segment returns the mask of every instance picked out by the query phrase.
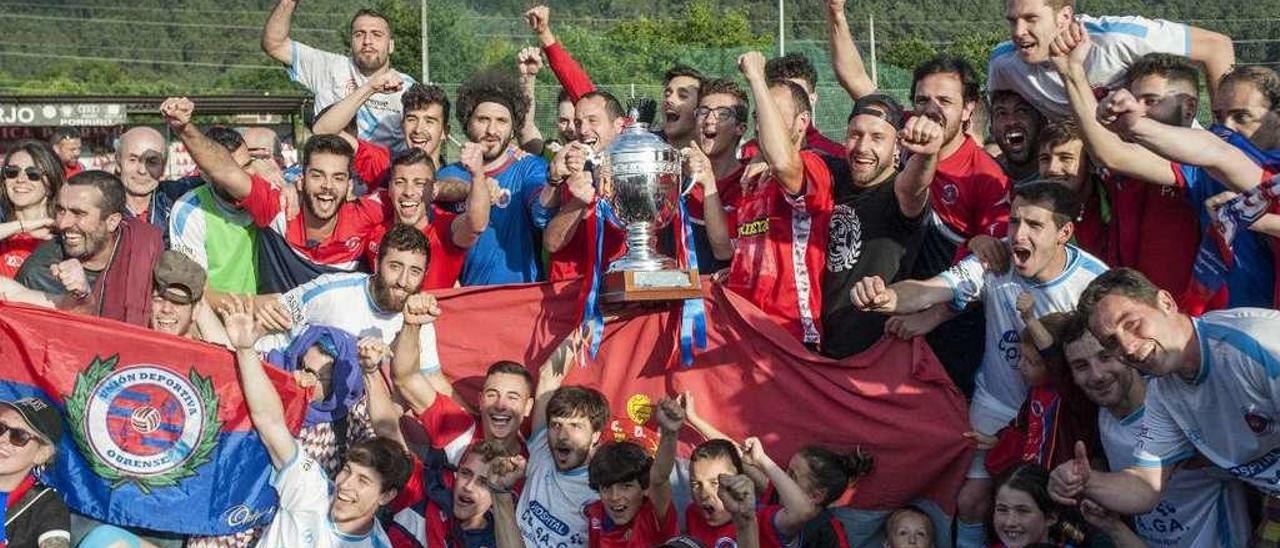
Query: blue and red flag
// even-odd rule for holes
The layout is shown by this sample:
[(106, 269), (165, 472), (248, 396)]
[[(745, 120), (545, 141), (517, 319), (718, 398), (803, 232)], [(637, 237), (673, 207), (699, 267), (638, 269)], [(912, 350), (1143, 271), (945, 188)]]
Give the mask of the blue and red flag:
[[(111, 524), (193, 535), (226, 535), (270, 522), (278, 499), (269, 481), (272, 468), (267, 454), (254, 429), (241, 392), (233, 354), (226, 349), (109, 320), (0, 302), (0, 401), (35, 395), (59, 407), (67, 426), (55, 463), (43, 472), (42, 480), (59, 490), (70, 509)], [(267, 372), (284, 402), (287, 419), (296, 433), (307, 407), (305, 394), (286, 373), (267, 367)]]

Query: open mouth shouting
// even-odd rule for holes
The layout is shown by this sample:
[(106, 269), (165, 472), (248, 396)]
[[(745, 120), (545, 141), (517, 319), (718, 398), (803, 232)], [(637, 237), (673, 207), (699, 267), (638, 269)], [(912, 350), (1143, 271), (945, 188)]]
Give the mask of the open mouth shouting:
[(1006, 149), (1011, 152), (1016, 153), (1020, 153), (1026, 150), (1027, 141), (1027, 137), (1025, 129), (1019, 127), (1010, 129), (1005, 132), (1003, 141)]
[(486, 414), (491, 431), (501, 431), (505, 433), (509, 431), (514, 422), (515, 418), (512, 412), (505, 410), (493, 410)]
[(397, 215), (400, 221), (415, 221), (419, 219), (422, 213), (422, 201), (415, 199), (402, 198), (396, 202)]
[(1033, 255), (1032, 249), (1024, 245), (1018, 244), (1011, 245), (1012, 258), (1014, 266), (1021, 270), (1028, 268)]

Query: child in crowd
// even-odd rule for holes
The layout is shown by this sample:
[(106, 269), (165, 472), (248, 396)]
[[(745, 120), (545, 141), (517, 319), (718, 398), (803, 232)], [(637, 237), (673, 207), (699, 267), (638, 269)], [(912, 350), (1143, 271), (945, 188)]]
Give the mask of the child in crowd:
[(905, 507), (897, 510), (890, 514), (885, 523), (885, 536), (884, 547), (889, 548), (933, 548), (935, 535), (932, 521), (926, 513), (915, 507)]
[(758, 505), (756, 512), (760, 546), (781, 548), (794, 542), (803, 543), (799, 536), (803, 525), (818, 514), (820, 508), (814, 504), (794, 480), (766, 455), (759, 438), (748, 438), (744, 443), (741, 455), (735, 443), (725, 439), (712, 439), (697, 446), (690, 457), (690, 481), (692, 500), (685, 513), (687, 534), (708, 546), (719, 546), (736, 538), (735, 525), (732, 520), (732, 515), (718, 495), (722, 477), (743, 475), (747, 465), (758, 469), (776, 486), (782, 505)]
[(1047, 544), (1055, 546), (1069, 547), (1078, 544), (1084, 537), (1076, 526), (1063, 520), (1060, 508), (1050, 497), (1048, 491), (1049, 474), (1045, 468), (1035, 463), (1021, 463), (997, 478), (991, 525), (999, 542), (993, 544), (991, 548), (1019, 548)]
[(1037, 319), (1034, 310), (1034, 296), (1024, 291), (1016, 300), (1017, 309), (1026, 326), (1021, 333), (1019, 369), (1029, 390), (1016, 418), (997, 434), (986, 461), (987, 470), (995, 477), (1020, 463), (1028, 462), (1051, 468), (1072, 459), (1074, 440), (1086, 440), (1091, 448), (1100, 448), (1096, 420), (1097, 408), (1072, 381), (1061, 353), (1060, 335), (1071, 317), (1064, 313), (1052, 313)]
[(672, 495), (670, 476), (675, 463), (678, 433), (685, 419), (683, 407), (678, 400), (665, 399), (655, 406), (655, 413), (662, 432), (655, 458), (651, 458), (643, 447), (628, 441), (605, 445), (596, 451), (588, 466), (589, 486), (599, 494), (600, 500), (591, 502), (584, 510), (589, 519), (588, 547), (646, 548), (656, 545), (678, 533), (676, 513), (671, 503)]

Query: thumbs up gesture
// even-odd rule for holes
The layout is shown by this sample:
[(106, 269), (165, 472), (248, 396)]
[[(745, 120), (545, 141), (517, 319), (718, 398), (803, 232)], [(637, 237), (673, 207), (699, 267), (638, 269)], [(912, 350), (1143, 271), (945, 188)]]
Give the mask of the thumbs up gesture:
[(1091, 473), (1086, 447), (1083, 441), (1077, 441), (1075, 448), (1075, 455), (1072, 460), (1062, 464), (1053, 470), (1050, 476), (1049, 492), (1052, 498), (1059, 503), (1074, 506), (1087, 488)]

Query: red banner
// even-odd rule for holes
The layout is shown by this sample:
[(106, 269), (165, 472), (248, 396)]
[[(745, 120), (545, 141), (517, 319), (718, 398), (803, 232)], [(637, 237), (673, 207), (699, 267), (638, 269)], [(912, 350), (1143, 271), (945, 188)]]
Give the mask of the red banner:
[[(704, 280), (707, 309), (708, 346), (688, 369), (679, 364), (679, 305), (623, 318), (609, 318), (598, 355), (584, 366), (571, 369), (564, 383), (595, 386), (608, 396), (615, 418), (610, 428), (616, 440), (625, 437), (655, 444), (655, 423), (646, 404), (685, 391), (691, 391), (699, 414), (739, 441), (748, 436), (760, 436), (774, 460), (784, 464), (800, 447), (816, 443), (843, 450), (860, 445), (876, 456), (876, 471), (859, 482), (853, 506), (866, 509), (892, 509), (920, 498), (930, 498), (950, 513), (971, 454), (961, 434), (969, 429), (966, 402), (922, 339), (909, 342), (887, 339), (860, 355), (837, 361), (814, 355), (748, 301)], [(526, 363), (534, 372), (563, 338), (581, 324), (576, 282), (457, 289), (439, 294), (443, 313), (436, 327), (441, 361), (468, 403), (473, 401), (487, 366), (498, 359)], [(702, 440), (687, 428), (681, 440), (693, 445)]]

